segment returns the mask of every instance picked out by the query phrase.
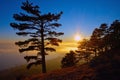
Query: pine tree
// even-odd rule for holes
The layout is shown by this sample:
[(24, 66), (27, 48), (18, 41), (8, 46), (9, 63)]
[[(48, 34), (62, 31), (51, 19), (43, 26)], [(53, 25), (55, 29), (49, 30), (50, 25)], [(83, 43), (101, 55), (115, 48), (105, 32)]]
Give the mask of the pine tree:
[(15, 44), (19, 46), (20, 47), (19, 50), (20, 53), (27, 51), (33, 51), (35, 52), (36, 50), (37, 55), (33, 56), (30, 55), (28, 56), (23, 57), (26, 59), (28, 63), (27, 67), (28, 69), (33, 65), (37, 65), (42, 64), (42, 72), (45, 73), (46, 73), (46, 65), (45, 56), (49, 50), (50, 52), (57, 51), (51, 46), (59, 46), (59, 43), (63, 41), (62, 40), (57, 38), (65, 33), (61, 32), (56, 32), (55, 29), (62, 25), (57, 22), (60, 18), (62, 14), (62, 12), (61, 12), (57, 14), (48, 13), (46, 14), (41, 14), (41, 12), (39, 10), (39, 6), (37, 5), (33, 5), (33, 3), (31, 3), (27, 0), (26, 1), (22, 3), (21, 9), (25, 11), (27, 13), (22, 13), (14, 14), (13, 17), (17, 22), (14, 22), (10, 23), (10, 26), (13, 28), (18, 30), (19, 31), (15, 33), (19, 36), (23, 36), (24, 37), (29, 38), (29, 39), (22, 41), (15, 42)]
[(61, 61), (61, 65), (62, 63), (61, 67), (63, 68), (68, 67), (75, 66), (79, 61), (76, 56), (76, 53), (73, 51), (71, 51), (65, 55), (65, 58), (64, 56), (62, 60)]

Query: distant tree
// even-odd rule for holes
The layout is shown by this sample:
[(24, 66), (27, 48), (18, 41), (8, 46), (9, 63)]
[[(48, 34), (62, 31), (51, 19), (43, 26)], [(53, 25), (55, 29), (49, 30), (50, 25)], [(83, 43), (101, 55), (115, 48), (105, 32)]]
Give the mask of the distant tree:
[(46, 14), (42, 14), (39, 10), (39, 6), (35, 5), (34, 6), (32, 2), (31, 4), (28, 0), (25, 1), (27, 2), (23, 2), (21, 8), (23, 10), (27, 13), (26, 14), (21, 12), (22, 13), (16, 14), (15, 15), (14, 13), (13, 18), (17, 21), (19, 22), (10, 23), (10, 26), (13, 28), (19, 30), (17, 31), (20, 31), (15, 33), (19, 36), (22, 36), (29, 39), (22, 41), (15, 42), (17, 43), (14, 43), (20, 47), (19, 52), (21, 53), (27, 51), (34, 51), (36, 55), (34, 56), (28, 55), (30, 56), (25, 56), (24, 58), (28, 61), (28, 65), (27, 68), (29, 68), (33, 65), (37, 65), (42, 64), (42, 72), (45, 73), (46, 71), (46, 65), (45, 56), (47, 53), (47, 51), (52, 51), (50, 52), (57, 51), (51, 46), (59, 46), (59, 43), (63, 41), (62, 40), (57, 38), (65, 33), (61, 32), (56, 32), (55, 29), (62, 25), (56, 22), (59, 20), (62, 13), (63, 12), (61, 12), (57, 14), (48, 13)]
[(79, 61), (76, 57), (76, 53), (73, 51), (71, 51), (65, 55), (65, 58), (64, 56), (61, 62), (62, 65), (61, 66), (62, 68), (69, 67), (76, 65), (77, 62)]
[(79, 42), (78, 43), (78, 50), (75, 51), (79, 54), (76, 54), (79, 56), (79, 60), (83, 59), (88, 62), (90, 59), (90, 55), (92, 54), (91, 51), (91, 47), (88, 39), (84, 39)]

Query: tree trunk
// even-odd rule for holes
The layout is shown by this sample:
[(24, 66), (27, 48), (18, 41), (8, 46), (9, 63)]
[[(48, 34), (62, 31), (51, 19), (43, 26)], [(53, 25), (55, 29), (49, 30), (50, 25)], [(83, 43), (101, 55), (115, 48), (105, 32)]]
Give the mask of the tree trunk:
[(97, 54), (97, 50), (96, 49), (94, 50), (95, 54), (94, 52), (96, 58)]
[(43, 25), (42, 23), (41, 28), (41, 41), (42, 43), (41, 48), (42, 60), (42, 73), (46, 73), (46, 65), (45, 56), (44, 43), (44, 35), (43, 31), (44, 33)]

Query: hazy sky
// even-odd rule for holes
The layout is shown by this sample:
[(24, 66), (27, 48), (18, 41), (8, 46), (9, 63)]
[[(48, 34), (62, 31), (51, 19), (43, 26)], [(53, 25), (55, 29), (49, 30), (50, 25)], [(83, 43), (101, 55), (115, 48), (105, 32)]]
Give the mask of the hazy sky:
[[(36, 4), (40, 7), (40, 10), (43, 14), (49, 12), (56, 13), (60, 13), (58, 12), (63, 11), (63, 15), (62, 15), (60, 20), (58, 21), (63, 25), (57, 30), (64, 32), (63, 41), (67, 40), (65, 39), (70, 39), (72, 41), (73, 38), (76, 33), (80, 33), (81, 35), (85, 37), (90, 36), (92, 32), (94, 29), (95, 28), (100, 26), (100, 24), (105, 23), (109, 24), (113, 22), (113, 21), (117, 19), (120, 20), (120, 7), (119, 9), (120, 0), (30, 0), (33, 4), (37, 5)], [(16, 32), (15, 30), (11, 28), (9, 24), (12, 22), (14, 22), (13, 15), (13, 14), (21, 12), (21, 11), (20, 7), (22, 2), (26, 0), (0, 0), (0, 38), (0, 62), (2, 59), (4, 58), (4, 59), (4, 60), (8, 58), (9, 56), (7, 57), (5, 56), (5, 58), (3, 57), (4, 54), (2, 53), (9, 53), (10, 56), (10, 54), (11, 53), (18, 53), (16, 47), (10, 47), (14, 45), (14, 41), (15, 39), (19, 39), (23, 38), (18, 36), (14, 33)], [(61, 50), (63, 53), (65, 49), (64, 50), (63, 46), (67, 48), (66, 49), (70, 50), (71, 48), (75, 48), (76, 45), (74, 43), (70, 42), (63, 42), (62, 45), (59, 50)], [(2, 62), (1, 61), (0, 64), (2, 64)], [(7, 43), (10, 42), (9, 44)], [(1, 56), (2, 58), (1, 60)], [(1, 65), (0, 66), (1, 68)]]

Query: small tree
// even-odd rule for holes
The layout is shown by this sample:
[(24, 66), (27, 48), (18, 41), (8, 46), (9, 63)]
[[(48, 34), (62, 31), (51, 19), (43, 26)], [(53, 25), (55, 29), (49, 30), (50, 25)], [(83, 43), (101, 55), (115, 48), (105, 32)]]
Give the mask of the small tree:
[(62, 68), (69, 67), (76, 65), (76, 63), (80, 60), (77, 60), (76, 55), (74, 51), (70, 51), (70, 53), (67, 53), (65, 57), (64, 56), (61, 62), (62, 66), (61, 65)]
[[(63, 41), (57, 38), (58, 37), (62, 35), (64, 34), (61, 32), (56, 32), (55, 29), (62, 25), (56, 22), (59, 20), (62, 13), (61, 11), (59, 14), (50, 14), (52, 13), (42, 14), (39, 10), (39, 8), (36, 4), (35, 6), (27, 0), (25, 1), (27, 2), (23, 2), (21, 8), (23, 10), (27, 13), (25, 14), (23, 13), (15, 14), (14, 13), (13, 18), (20, 23), (14, 22), (15, 23), (10, 23), (11, 27), (16, 29), (20, 31), (16, 33), (17, 35), (26, 37), (26, 38), (28, 37), (29, 39), (23, 41), (19, 41), (14, 44), (18, 45), (20, 47), (19, 52), (21, 53), (27, 51), (36, 51), (37, 55), (33, 56), (29, 55), (24, 57), (29, 63), (27, 67), (28, 68), (29, 68), (33, 65), (43, 64), (42, 65), (42, 72), (45, 73), (46, 71), (46, 67), (45, 56), (47, 53), (47, 51), (52, 51), (50, 52), (57, 51), (51, 46), (56, 45), (54, 46), (59, 46), (59, 43)], [(31, 63), (31, 60), (35, 60), (33, 61)]]

